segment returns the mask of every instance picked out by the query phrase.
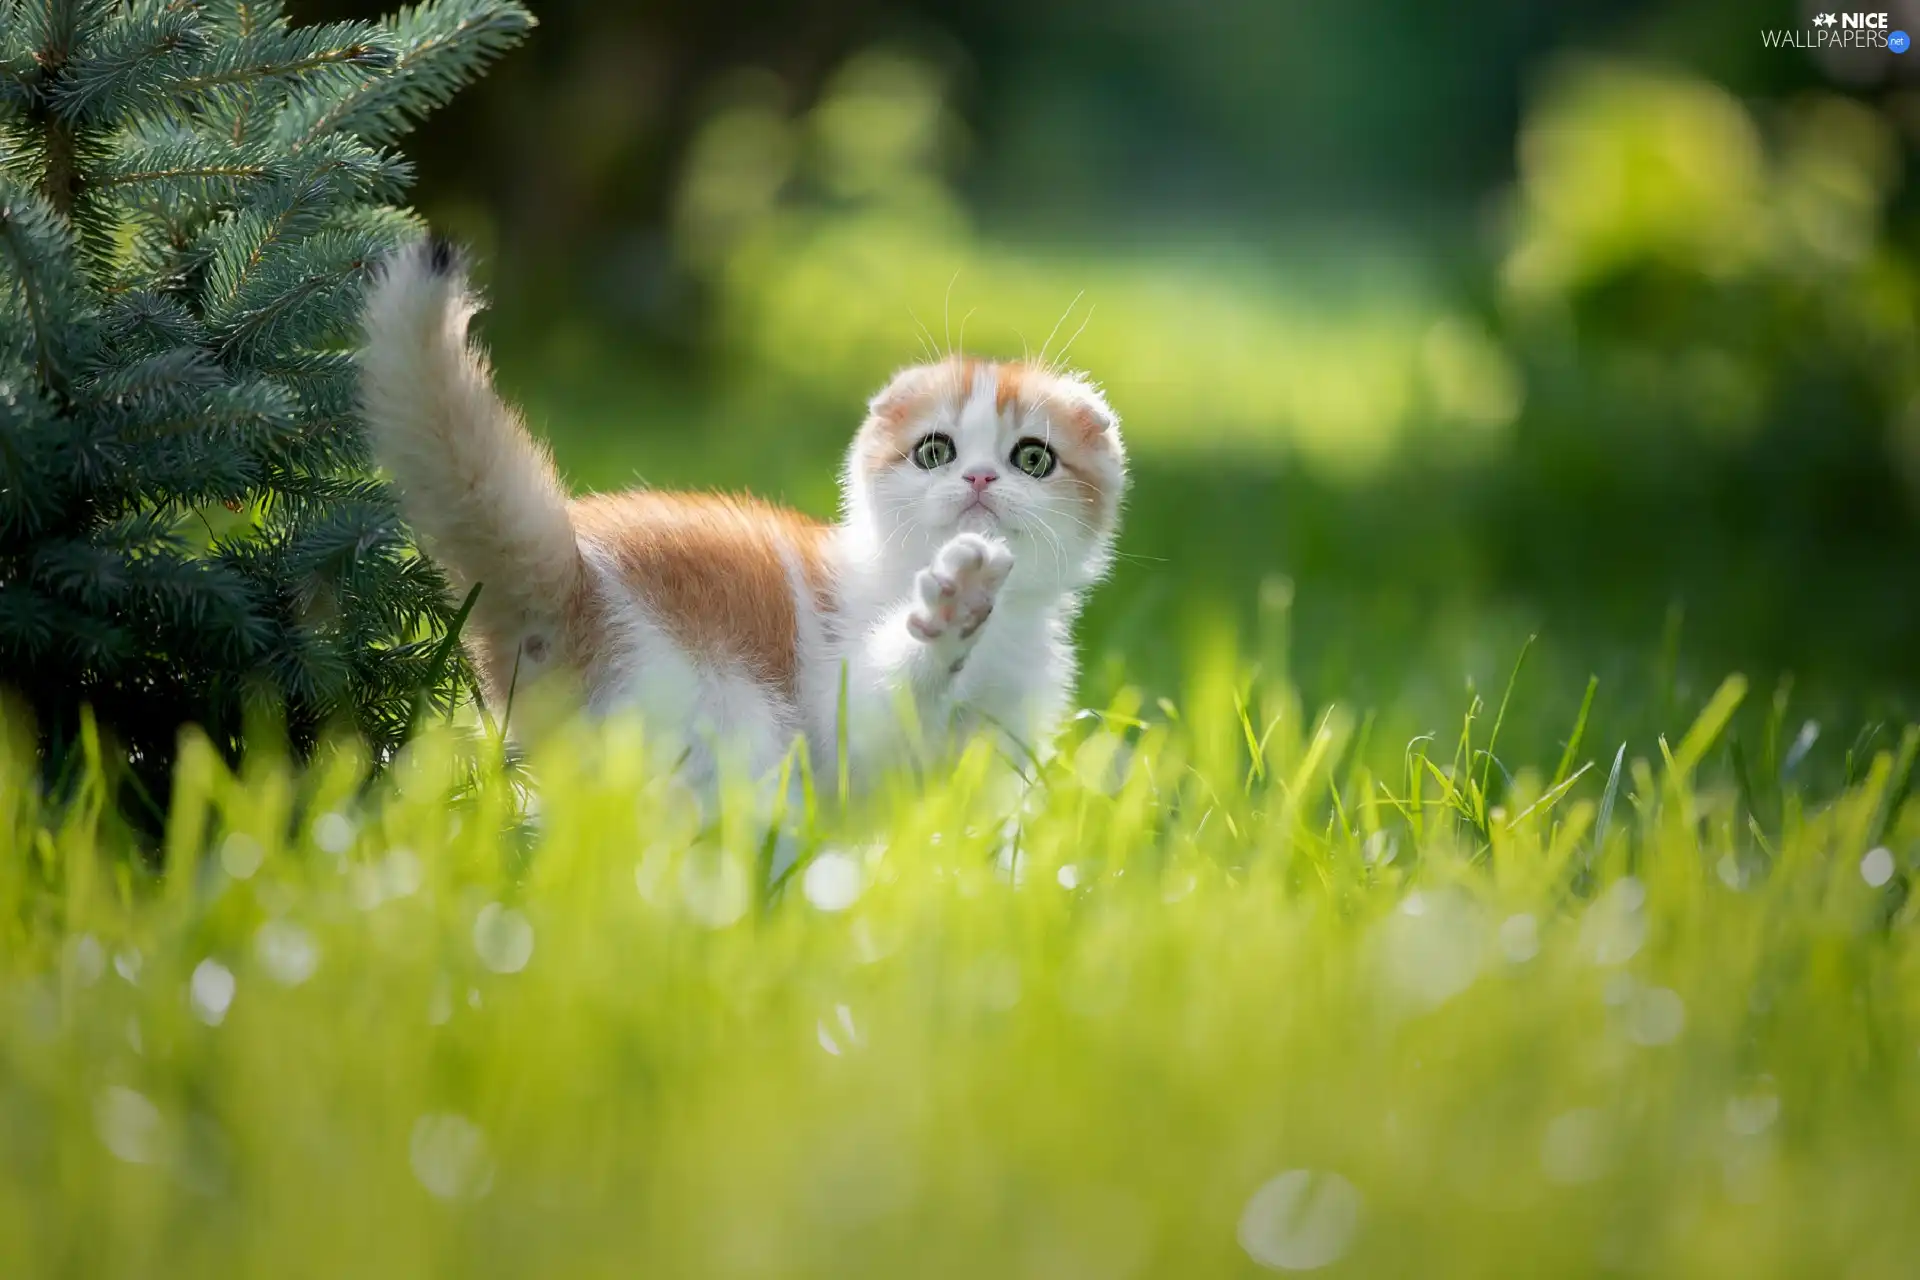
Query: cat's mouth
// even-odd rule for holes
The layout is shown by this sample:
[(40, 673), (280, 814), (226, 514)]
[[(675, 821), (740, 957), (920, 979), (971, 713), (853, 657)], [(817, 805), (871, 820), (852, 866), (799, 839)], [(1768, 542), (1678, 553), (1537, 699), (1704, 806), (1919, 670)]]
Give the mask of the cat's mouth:
[(999, 520), (999, 512), (981, 495), (975, 495), (959, 511), (957, 521), (965, 522), (997, 524)]

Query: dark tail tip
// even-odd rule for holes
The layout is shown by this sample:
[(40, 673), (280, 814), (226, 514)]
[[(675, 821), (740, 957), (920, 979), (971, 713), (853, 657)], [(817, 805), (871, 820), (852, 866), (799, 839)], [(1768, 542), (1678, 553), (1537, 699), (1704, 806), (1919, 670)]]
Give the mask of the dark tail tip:
[(445, 277), (451, 275), (459, 268), (461, 255), (456, 246), (449, 240), (435, 233), (428, 238), (426, 249), (426, 261), (431, 274), (437, 277)]

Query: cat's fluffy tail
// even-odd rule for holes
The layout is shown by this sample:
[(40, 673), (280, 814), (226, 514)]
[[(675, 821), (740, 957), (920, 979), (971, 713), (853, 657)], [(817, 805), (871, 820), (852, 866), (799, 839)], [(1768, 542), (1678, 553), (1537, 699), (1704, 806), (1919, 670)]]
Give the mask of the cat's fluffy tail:
[(454, 250), (437, 238), (402, 250), (384, 266), (370, 289), (364, 313), (365, 345), (360, 354), (361, 402), (375, 457), (395, 478), (406, 517), (463, 591), (476, 582), (483, 584), (476, 610), (483, 628), (512, 645), (531, 628), (546, 629), (560, 621), (582, 588), (584, 570), (565, 494), (548, 452), (528, 434), (518, 414), (494, 391), (485, 355), (467, 339), (468, 321), (479, 308)]

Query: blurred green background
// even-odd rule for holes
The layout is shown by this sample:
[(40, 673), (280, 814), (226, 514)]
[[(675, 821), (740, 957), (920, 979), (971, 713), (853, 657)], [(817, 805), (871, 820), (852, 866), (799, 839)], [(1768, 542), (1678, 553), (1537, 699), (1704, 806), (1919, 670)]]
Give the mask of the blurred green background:
[[(1601, 733), (1660, 720), (1737, 668), (1769, 688), (1788, 673), (1808, 714), (1891, 719), (1920, 711), (1920, 414), (1915, 311), (1920, 202), (1908, 159), (1920, 131), (1920, 54), (1768, 48), (1762, 30), (1810, 33), (1816, 7), (1747, 0), (1562, 0), (1544, 2), (1015, 0), (547, 0), (534, 41), (420, 134), (422, 210), (475, 248), (495, 304), (486, 326), (504, 382), (577, 484), (749, 487), (825, 516), (834, 508), (836, 463), (868, 392), (931, 345), (998, 355), (1061, 350), (1104, 385), (1126, 425), (1136, 480), (1119, 566), (1084, 620), (1089, 699), (1124, 677), (1172, 694), (1183, 651), (1221, 618), (1251, 622), (1262, 583), (1291, 583), (1291, 663), (1308, 697), (1394, 709), (1411, 733), (1453, 722), (1470, 686), (1495, 698), (1529, 632), (1530, 734), (1570, 722), (1590, 671), (1601, 678)], [(1920, 0), (1885, 0), (1895, 26), (1920, 32)], [(378, 12), (381, 4), (308, 4), (304, 18)]]

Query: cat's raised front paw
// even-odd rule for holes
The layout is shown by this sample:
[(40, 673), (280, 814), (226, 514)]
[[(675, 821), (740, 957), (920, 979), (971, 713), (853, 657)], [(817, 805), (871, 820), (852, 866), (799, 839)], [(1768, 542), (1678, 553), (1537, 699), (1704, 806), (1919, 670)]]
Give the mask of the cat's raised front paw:
[(907, 619), (908, 629), (919, 639), (930, 643), (944, 638), (969, 641), (989, 618), (996, 596), (1014, 564), (1013, 553), (1001, 542), (971, 533), (959, 533), (941, 547), (929, 567), (920, 571), (915, 580), (915, 604)]

